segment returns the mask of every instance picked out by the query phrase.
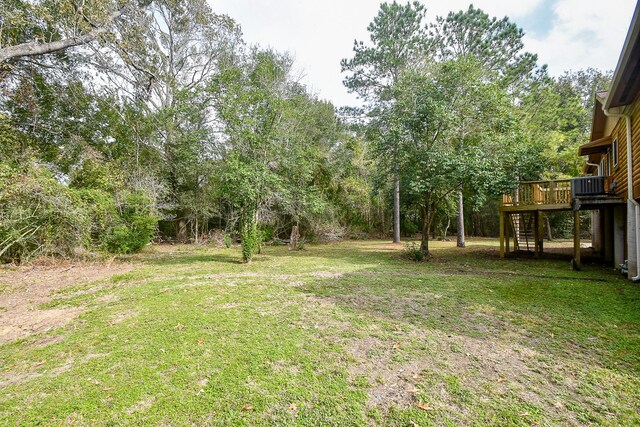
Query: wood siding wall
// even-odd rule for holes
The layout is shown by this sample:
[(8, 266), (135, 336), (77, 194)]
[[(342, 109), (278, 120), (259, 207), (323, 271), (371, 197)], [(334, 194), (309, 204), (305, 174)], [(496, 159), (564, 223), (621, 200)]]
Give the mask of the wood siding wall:
[[(619, 161), (616, 167), (613, 166), (613, 159), (611, 159), (611, 172), (612, 178), (616, 183), (616, 195), (620, 196), (627, 200), (627, 152), (626, 129), (626, 119), (619, 119), (611, 134), (613, 140), (618, 139), (618, 155)], [(633, 172), (634, 180), (634, 198), (640, 198), (640, 102), (636, 101), (631, 107), (632, 127)]]

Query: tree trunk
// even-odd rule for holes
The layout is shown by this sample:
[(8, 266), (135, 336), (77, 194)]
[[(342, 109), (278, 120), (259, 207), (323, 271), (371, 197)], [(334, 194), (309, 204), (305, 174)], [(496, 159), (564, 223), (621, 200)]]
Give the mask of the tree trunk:
[(299, 229), (298, 225), (293, 225), (290, 237), (289, 249), (290, 251), (297, 250), (298, 248), (300, 235), (299, 234)]
[(465, 248), (465, 235), (464, 212), (464, 202), (463, 195), (462, 191), (458, 191), (458, 222), (457, 243), (457, 247)]
[(550, 222), (548, 215), (543, 215), (544, 217), (547, 230), (547, 237), (549, 241), (551, 241), (553, 240)]
[(179, 212), (177, 220), (176, 239), (178, 243), (186, 243), (187, 241), (187, 224), (183, 212)]
[(447, 225), (444, 227), (443, 232), (443, 236), (442, 238), (443, 242), (447, 240), (448, 228), (449, 230), (450, 224), (450, 219), (448, 216), (447, 221)]
[(423, 208), (423, 222), (422, 227), (421, 248), (420, 248), (426, 258), (430, 257), (429, 244), (431, 223), (432, 221), (432, 210), (430, 205), (426, 204)]
[(401, 243), (400, 228), (400, 181), (399, 176), (397, 170), (394, 179), (394, 183), (393, 202), (394, 200), (393, 209), (393, 243)]

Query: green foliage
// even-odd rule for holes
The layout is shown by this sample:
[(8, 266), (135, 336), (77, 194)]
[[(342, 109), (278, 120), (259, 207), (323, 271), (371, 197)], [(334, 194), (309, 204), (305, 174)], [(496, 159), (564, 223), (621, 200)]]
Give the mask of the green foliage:
[(427, 254), (422, 250), (421, 245), (415, 242), (409, 242), (404, 245), (403, 252), (402, 253), (405, 258), (415, 262), (419, 262), (423, 261), (427, 258)]
[(233, 239), (230, 233), (225, 233), (223, 237), (223, 242), (225, 247), (230, 249), (233, 243)]
[(353, 49), (355, 55), (350, 59), (343, 59), (341, 63), (342, 71), (352, 73), (345, 78), (344, 83), (349, 90), (354, 92), (364, 99), (377, 103), (390, 97), (394, 84), (405, 69), (413, 64), (421, 62), (426, 49), (426, 34), (422, 22), (425, 16), (426, 10), (422, 4), (416, 1), (410, 3), (402, 4), (395, 2), (389, 3), (382, 3), (377, 15), (367, 28), (370, 35), (371, 45), (366, 45), (360, 41), (355, 41)]
[(116, 174), (117, 169), (112, 165), (93, 159), (84, 159), (81, 163), (79, 168), (72, 173), (72, 178), (70, 186), (74, 188), (82, 188), (100, 190), (112, 194), (124, 186)]
[(274, 230), (273, 226), (265, 225), (263, 225), (259, 227), (259, 233), (261, 237), (260, 238), (261, 242), (269, 242), (273, 240), (274, 238)]
[(463, 57), (476, 59), (486, 71), (496, 74), (500, 79), (502, 84), (509, 86), (522, 85), (536, 68), (537, 55), (522, 51), (524, 47), (523, 39), (524, 31), (506, 17), (501, 19), (491, 17), (482, 10), (470, 5), (467, 11), (451, 12), (445, 17), (437, 17), (434, 23), (430, 24), (430, 42), (438, 57), (444, 61)]
[(99, 242), (105, 235), (109, 233), (112, 228), (120, 222), (120, 216), (116, 204), (114, 196), (106, 191), (98, 189), (77, 189), (75, 192), (82, 202), (83, 208), (86, 212), (91, 224), (90, 229), (90, 236), (94, 242)]
[[(593, 89), (605, 89), (610, 75), (589, 69), (552, 79), (523, 48), (522, 31), (507, 18), (495, 19), (474, 7), (425, 23), (426, 9), (421, 3), (383, 3), (368, 28), (370, 41), (355, 42), (352, 57), (341, 61), (346, 87), (363, 101), (362, 116), (340, 118), (331, 103), (319, 99), (297, 81), (292, 57), (267, 49), (243, 47), (239, 28), (231, 18), (216, 14), (205, 0), (151, 2), (154, 13), (145, 13), (149, 1), (138, 2), (118, 24), (118, 31), (100, 38), (100, 54), (88, 61), (82, 48), (26, 60), (12, 60), (0, 69), (4, 84), (0, 99), (0, 162), (15, 173), (29, 176), (37, 197), (25, 190), (16, 201), (4, 201), (5, 238), (18, 253), (62, 253), (70, 257), (73, 246), (122, 252), (138, 251), (153, 236), (157, 216), (166, 218), (160, 234), (186, 240), (218, 228), (241, 236), (249, 260), (265, 240), (296, 223), (307, 238), (322, 241), (389, 232), (395, 180), (401, 185), (405, 233), (443, 231), (456, 211), (450, 200), (461, 190), (473, 213), (495, 214), (495, 195), (513, 188), (517, 179), (557, 178), (580, 173), (582, 162), (574, 151), (588, 136)], [(124, 3), (113, 0), (77, 2), (8, 0), (0, 5), (2, 47), (35, 40), (58, 40), (106, 24), (109, 14)], [(47, 208), (62, 216), (75, 211), (74, 219), (51, 220), (47, 238), (29, 234), (35, 229), (20, 223), (18, 212), (42, 214)], [(51, 172), (33, 172), (32, 158)], [(47, 244), (58, 235), (73, 245)], [(130, 194), (145, 194), (148, 201), (130, 200)], [(17, 250), (22, 240), (29, 249)]]
[(89, 240), (90, 221), (78, 195), (55, 180), (48, 170), (34, 164), (26, 164), (19, 169), (0, 162), (0, 258), (5, 262), (21, 262), (35, 256), (47, 256), (54, 255), (66, 257), (73, 256), (76, 250), (83, 247)]
[(119, 224), (113, 227), (103, 238), (104, 245), (111, 253), (122, 253), (126, 254), (136, 252), (141, 249), (149, 243), (156, 230), (158, 219), (153, 210), (151, 201), (148, 196), (141, 192), (133, 192), (125, 196), (123, 201), (118, 208), (120, 213)]
[(259, 251), (262, 242), (261, 240), (262, 234), (258, 228), (254, 220), (249, 220), (243, 225), (241, 234), (242, 246), (242, 258), (243, 262), (248, 263), (252, 260), (254, 255)]
[(414, 222), (409, 220), (406, 220), (402, 222), (402, 229), (404, 232), (406, 236), (413, 236), (419, 232), (420, 231), (420, 227)]

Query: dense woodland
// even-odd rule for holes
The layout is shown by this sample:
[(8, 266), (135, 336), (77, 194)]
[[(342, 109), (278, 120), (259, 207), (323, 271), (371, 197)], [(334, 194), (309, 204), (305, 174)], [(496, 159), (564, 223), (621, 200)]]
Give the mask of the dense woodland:
[[(341, 61), (345, 86), (362, 100), (359, 106), (333, 106), (300, 83), (290, 54), (244, 43), (239, 25), (203, 0), (0, 0), (0, 258), (5, 262), (21, 262), (40, 255), (79, 256), (97, 252), (132, 253), (153, 241), (242, 243), (244, 261), (250, 261), (264, 243), (288, 243), (295, 250), (306, 242), (384, 236), (399, 241), (405, 236), (421, 235), (420, 253), (429, 256), (429, 240), (457, 233), (459, 246), (464, 246), (464, 234), (491, 235), (496, 231), (498, 197), (522, 179), (562, 178), (582, 174), (576, 147), (587, 141), (591, 119), (593, 92), (607, 87), (611, 72), (586, 69), (552, 77), (533, 52), (523, 50), (523, 31), (508, 18), (494, 18), (473, 7), (428, 22), (422, 3), (383, 3), (368, 28), (370, 39), (355, 42), (352, 56)], [(562, 233), (564, 217), (551, 217), (555, 232)]]

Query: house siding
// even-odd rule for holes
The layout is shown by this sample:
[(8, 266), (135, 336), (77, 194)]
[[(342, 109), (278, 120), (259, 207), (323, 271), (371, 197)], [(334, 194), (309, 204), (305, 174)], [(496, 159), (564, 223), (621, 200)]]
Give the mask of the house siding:
[[(612, 158), (610, 158), (611, 172), (612, 179), (616, 184), (616, 195), (622, 197), (627, 201), (627, 152), (626, 129), (626, 120), (622, 119), (615, 119), (611, 117), (608, 119), (617, 121), (611, 133), (611, 137), (618, 140), (618, 165), (614, 167)], [(634, 198), (640, 198), (640, 102), (636, 101), (631, 105), (630, 112), (632, 119), (632, 144), (633, 156)]]

